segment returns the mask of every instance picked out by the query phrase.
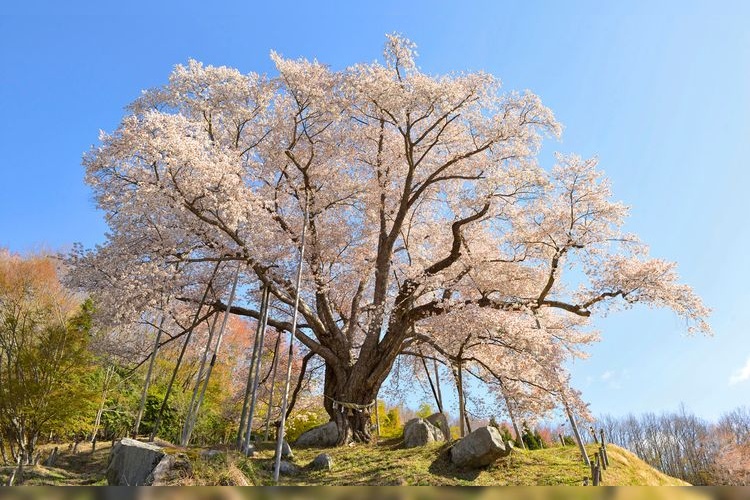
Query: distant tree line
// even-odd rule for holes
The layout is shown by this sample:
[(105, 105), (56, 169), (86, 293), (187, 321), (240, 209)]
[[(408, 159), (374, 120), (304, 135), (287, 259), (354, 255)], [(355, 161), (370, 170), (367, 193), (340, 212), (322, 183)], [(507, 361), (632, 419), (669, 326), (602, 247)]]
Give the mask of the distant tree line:
[(598, 419), (598, 425), (603, 428), (609, 441), (633, 452), (647, 463), (668, 475), (682, 479), (694, 485), (750, 485), (750, 408), (740, 407), (724, 414), (715, 422), (710, 422), (690, 413), (683, 407), (677, 412), (660, 414), (648, 413), (638, 416), (631, 415), (620, 418), (606, 415)]

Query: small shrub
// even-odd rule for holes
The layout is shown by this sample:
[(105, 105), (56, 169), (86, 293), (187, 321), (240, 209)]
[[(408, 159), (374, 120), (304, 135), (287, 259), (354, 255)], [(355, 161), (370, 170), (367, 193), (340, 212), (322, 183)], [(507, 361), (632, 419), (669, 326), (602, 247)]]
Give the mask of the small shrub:
[(330, 419), (324, 408), (317, 408), (315, 409), (305, 410), (294, 414), (288, 419), (285, 428), (285, 435), (288, 441), (292, 442), (298, 438), (304, 432), (320, 425), (327, 423)]
[(428, 403), (421, 403), (419, 408), (416, 413), (416, 416), (420, 418), (425, 418), (433, 414), (434, 412), (431, 407)]

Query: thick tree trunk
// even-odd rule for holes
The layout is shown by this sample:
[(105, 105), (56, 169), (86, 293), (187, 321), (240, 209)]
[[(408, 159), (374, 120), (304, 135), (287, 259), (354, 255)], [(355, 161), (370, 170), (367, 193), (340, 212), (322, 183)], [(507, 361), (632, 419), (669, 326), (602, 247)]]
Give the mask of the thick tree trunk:
[(345, 381), (338, 381), (333, 374), (333, 369), (327, 364), (324, 391), (324, 406), (332, 421), (336, 423), (339, 432), (337, 445), (340, 446), (352, 441), (369, 443), (372, 439), (371, 426), (371, 418), (380, 383), (376, 381), (377, 377), (364, 377), (351, 374)]

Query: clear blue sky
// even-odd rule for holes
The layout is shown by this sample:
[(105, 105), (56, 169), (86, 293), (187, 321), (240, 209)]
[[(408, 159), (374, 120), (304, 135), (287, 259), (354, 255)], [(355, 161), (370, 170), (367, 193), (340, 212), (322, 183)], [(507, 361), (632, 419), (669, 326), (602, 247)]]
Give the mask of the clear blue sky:
[(418, 43), (421, 69), (431, 73), (483, 69), (501, 77), (509, 89), (530, 89), (541, 96), (565, 126), (563, 139), (546, 145), (545, 159), (555, 150), (599, 156), (617, 197), (633, 207), (628, 227), (650, 244), (654, 255), (679, 261), (682, 278), (695, 287), (713, 309), (713, 338), (686, 338), (680, 322), (668, 312), (639, 309), (617, 313), (597, 322), (604, 340), (591, 350), (591, 358), (573, 366), (574, 379), (596, 413), (675, 409), (681, 402), (707, 418), (750, 400), (750, 380), (728, 381), (750, 358), (750, 290), (750, 228), (747, 205), (750, 176), (750, 2), (597, 2), (462, 1), (458, 2), (416, 1), (380, 1), (361, 8), (358, 2), (197, 2), (124, 2), (113, 8), (102, 2), (4, 2), (0, 10), (0, 245), (18, 251), (43, 248), (58, 249), (80, 240), (88, 247), (102, 240), (106, 228), (82, 179), (81, 154), (96, 142), (98, 129), (114, 130), (125, 106), (143, 89), (164, 83), (173, 65), (194, 58), (210, 64), (234, 66), (244, 71), (273, 72), (268, 56), (271, 48), (287, 56), (316, 58), (337, 68), (380, 57), (385, 32), (400, 31)]

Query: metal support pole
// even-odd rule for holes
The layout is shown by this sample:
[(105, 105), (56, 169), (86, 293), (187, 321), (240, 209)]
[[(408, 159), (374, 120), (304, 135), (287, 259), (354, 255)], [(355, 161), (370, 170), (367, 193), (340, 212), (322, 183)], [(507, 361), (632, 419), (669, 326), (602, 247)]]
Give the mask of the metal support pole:
[(138, 433), (142, 417), (145, 407), (151, 377), (156, 357), (158, 353), (161, 335), (166, 316), (162, 313), (162, 314), (158, 328), (156, 337), (149, 364), (141, 398), (139, 409), (133, 431), (133, 438), (137, 438)]
[(260, 314), (261, 318), (258, 318), (254, 337), (250, 364), (248, 368), (248, 375), (243, 402), (240, 422), (237, 435), (236, 443), (237, 449), (244, 449), (243, 435), (248, 411), (248, 406), (252, 388), (252, 382), (254, 378), (254, 371), (256, 356), (258, 356), (259, 346), (259, 342), (263, 312), (266, 308), (267, 294), (267, 287), (263, 286), (261, 293), (261, 301)]
[(170, 394), (180, 366), (188, 345), (193, 330), (197, 325), (200, 314), (213, 281), (220, 265), (222, 259), (219, 259), (216, 264), (210, 277), (191, 325), (186, 334), (186, 338), (175, 366), (164, 398), (148, 441), (153, 441), (157, 433), (162, 417), (167, 405)]
[(269, 400), (265, 424), (264, 441), (268, 441), (269, 435), (270, 422), (273, 406), (273, 398), (275, 390), (275, 384), (278, 364), (280, 343), (281, 337), (281, 332), (277, 330), (277, 337), (275, 345), (272, 366), (272, 373), (271, 378)]
[(204, 380), (200, 395), (197, 401), (194, 414), (185, 438), (185, 447), (189, 442), (190, 438), (196, 421), (200, 406), (204, 397), (211, 374), (216, 361), (217, 355), (219, 351), (230, 313), (231, 308), (235, 297), (235, 293), (238, 281), (241, 264), (238, 263), (233, 282), (228, 302), (218, 335), (215, 348)]
[(200, 389), (201, 382), (204, 374), (208, 357), (208, 353), (211, 349), (211, 345), (215, 331), (216, 323), (219, 316), (217, 313), (214, 317), (209, 329), (209, 335), (202, 355), (198, 373), (197, 373), (195, 385), (193, 391), (181, 437), (181, 446), (187, 446), (188, 438), (186, 438), (189, 432), (190, 423), (195, 410), (195, 405)]
[(253, 380), (252, 386), (250, 406), (247, 421), (247, 426), (245, 440), (245, 455), (249, 453), (250, 448), (251, 432), (257, 398), (257, 393), (259, 382), (261, 377), (262, 355), (262, 351), (264, 344), (268, 317), (270, 305), (270, 289), (266, 288), (265, 299), (265, 308), (261, 312), (260, 335), (258, 346), (258, 351), (255, 369), (255, 376)]
[(308, 223), (309, 211), (307, 194), (305, 196), (304, 218), (301, 236), (300, 249), (296, 281), (296, 287), (292, 323), (292, 328), (290, 333), (286, 374), (285, 381), (285, 387), (282, 402), (279, 431), (277, 438), (274, 471), (274, 483), (278, 484), (283, 441), (285, 436), (286, 413), (288, 404), (288, 397), (292, 367), (292, 362), (294, 350), (294, 338), (296, 333), (299, 304), (303, 261), (304, 256), (306, 231)]

